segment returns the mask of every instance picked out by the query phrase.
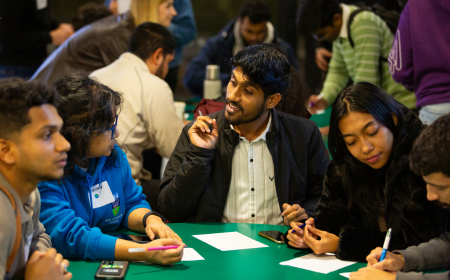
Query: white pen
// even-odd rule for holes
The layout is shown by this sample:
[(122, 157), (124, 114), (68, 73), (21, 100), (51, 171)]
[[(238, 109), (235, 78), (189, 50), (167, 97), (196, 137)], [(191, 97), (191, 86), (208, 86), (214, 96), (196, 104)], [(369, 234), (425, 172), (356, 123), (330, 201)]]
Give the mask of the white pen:
[(200, 109), (199, 111), (199, 115), (202, 116), (204, 115), (202, 113)]
[(380, 262), (384, 260), (388, 249), (392, 233), (392, 229), (390, 228), (387, 233), (386, 236), (385, 241), (383, 247), (382, 253), (380, 258)]

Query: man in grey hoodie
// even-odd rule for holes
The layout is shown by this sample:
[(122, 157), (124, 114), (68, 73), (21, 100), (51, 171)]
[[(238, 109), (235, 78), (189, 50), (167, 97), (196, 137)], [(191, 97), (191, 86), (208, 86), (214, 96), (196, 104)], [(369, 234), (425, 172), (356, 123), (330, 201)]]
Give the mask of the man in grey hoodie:
[[(421, 271), (441, 269), (450, 269), (450, 232), (447, 231), (439, 237), (435, 238), (428, 242), (399, 251), (387, 252), (386, 257), (383, 261), (379, 262), (380, 257), (382, 252), (382, 248), (376, 248), (367, 256), (368, 266), (350, 275), (350, 279), (354, 280), (367, 279), (394, 279), (399, 280), (408, 279), (421, 280), (425, 279), (432, 280), (446, 280), (450, 279), (450, 270), (443, 273), (433, 273), (425, 274), (415, 271)], [(424, 180), (427, 184), (427, 199), (431, 201), (435, 201), (440, 203), (444, 209), (450, 212), (450, 113), (436, 120), (431, 126), (427, 127), (417, 139), (410, 154), (410, 167), (417, 174), (422, 175)]]

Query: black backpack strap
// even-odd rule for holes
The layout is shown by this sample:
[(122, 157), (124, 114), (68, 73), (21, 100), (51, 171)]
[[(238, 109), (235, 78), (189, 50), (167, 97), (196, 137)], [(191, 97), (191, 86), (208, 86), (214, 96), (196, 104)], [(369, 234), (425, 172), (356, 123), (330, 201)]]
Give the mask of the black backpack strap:
[(350, 29), (350, 27), (355, 17), (355, 16), (364, 11), (366, 11), (366, 9), (357, 9), (350, 14), (347, 25), (347, 34), (349, 42), (349, 43), (353, 49), (354, 47), (354, 42), (351, 36)]

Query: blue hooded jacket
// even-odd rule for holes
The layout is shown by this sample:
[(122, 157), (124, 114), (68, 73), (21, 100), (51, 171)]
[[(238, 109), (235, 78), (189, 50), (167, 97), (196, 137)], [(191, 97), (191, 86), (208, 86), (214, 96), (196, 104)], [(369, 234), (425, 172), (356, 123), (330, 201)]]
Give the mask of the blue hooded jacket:
[(137, 185), (131, 175), (131, 170), (124, 152), (116, 145), (114, 149), (117, 153), (116, 157), (110, 156), (91, 159), (89, 168), (86, 172), (77, 166), (72, 174), (57, 181), (41, 182), (38, 186), (41, 196), (41, 207), (40, 220), (46, 229), (46, 233), (50, 235), (54, 248), (66, 258), (73, 258), (99, 260), (114, 260), (116, 237), (103, 234), (102, 232), (114, 231), (121, 227), (128, 228), (128, 218), (130, 213), (136, 209), (141, 208), (150, 209), (150, 205), (145, 200), (141, 187)]

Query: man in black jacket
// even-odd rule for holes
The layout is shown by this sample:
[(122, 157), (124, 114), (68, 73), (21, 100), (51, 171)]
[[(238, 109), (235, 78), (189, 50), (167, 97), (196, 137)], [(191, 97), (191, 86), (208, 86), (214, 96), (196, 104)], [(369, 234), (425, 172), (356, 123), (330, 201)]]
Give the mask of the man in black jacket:
[(323, 188), (322, 183), (329, 161), (320, 133), (315, 123), (305, 119), (278, 112), (274, 108), (281, 99), (281, 94), (289, 84), (290, 66), (285, 56), (273, 47), (266, 45), (249, 46), (238, 53), (231, 61), (233, 69), (227, 88), (227, 95), (225, 109), (212, 115), (199, 117), (184, 128), (167, 166), (160, 187), (159, 205), (163, 215), (173, 222), (230, 222), (284, 224), (288, 225), (290, 221), (298, 221), (313, 215)]
[(239, 51), (247, 46), (265, 43), (274, 45), (282, 51), (287, 57), (291, 66), (297, 69), (299, 68), (295, 54), (291, 46), (279, 37), (270, 21), (271, 15), (269, 8), (263, 3), (259, 1), (254, 1), (245, 3), (240, 11), (239, 16), (227, 24), (218, 34), (207, 40), (206, 44), (200, 51), (200, 52), (187, 67), (183, 81), (184, 85), (195, 95), (203, 95), (203, 85), (206, 73), (205, 69), (207, 65), (219, 65), (220, 69), (220, 78), (224, 88), (230, 79), (231, 66), (228, 61)]

